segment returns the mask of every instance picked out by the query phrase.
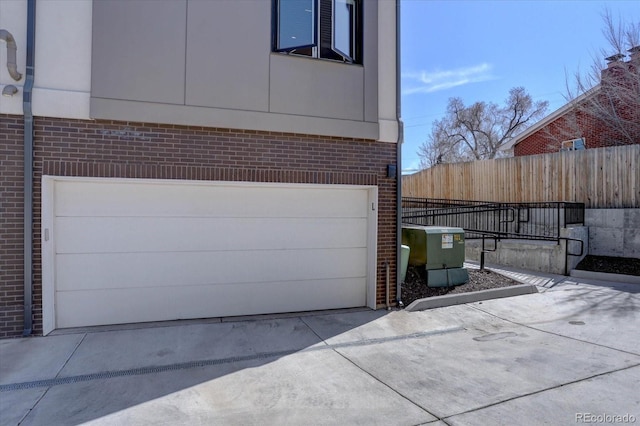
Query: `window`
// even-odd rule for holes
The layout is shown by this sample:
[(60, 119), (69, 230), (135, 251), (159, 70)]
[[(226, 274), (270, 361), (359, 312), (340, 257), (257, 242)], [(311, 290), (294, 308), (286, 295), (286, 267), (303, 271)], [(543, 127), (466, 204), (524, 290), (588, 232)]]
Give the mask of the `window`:
[(586, 149), (585, 139), (583, 138), (579, 138), (577, 139), (562, 141), (560, 151), (565, 151), (582, 150)]
[(273, 51), (352, 63), (361, 63), (362, 49), (362, 0), (273, 0), (274, 7), (273, 14)]

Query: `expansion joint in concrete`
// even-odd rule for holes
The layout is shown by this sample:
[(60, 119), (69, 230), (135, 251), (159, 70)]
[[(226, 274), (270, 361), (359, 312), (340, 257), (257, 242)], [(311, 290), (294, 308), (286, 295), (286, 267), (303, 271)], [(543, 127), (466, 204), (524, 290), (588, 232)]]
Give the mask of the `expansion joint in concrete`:
[(546, 388), (502, 400), (489, 404), (484, 405), (473, 409), (450, 415), (443, 419), (442, 420), (450, 419), (460, 415), (476, 412), (484, 409), (502, 404), (508, 402), (539, 394), (571, 385), (587, 381), (614, 373), (628, 370), (633, 368), (640, 367), (640, 363), (596, 374), (586, 377)]
[[(312, 327), (301, 318), (301, 319), (310, 330), (320, 338), (325, 345), (333, 350), (337, 354), (363, 373), (379, 383), (403, 399), (422, 410), (426, 413), (434, 417), (438, 420), (444, 420), (430, 411), (425, 407), (419, 404), (397, 390), (388, 384), (383, 380), (370, 372), (351, 359), (345, 354), (339, 350), (348, 345), (330, 345), (315, 332)], [(455, 328), (457, 329), (451, 331), (458, 331), (463, 329), (461, 328)], [(443, 334), (441, 333), (429, 333), (430, 335), (437, 334)], [(375, 339), (379, 341), (383, 339)], [(426, 333), (418, 333), (421, 334), (428, 334)]]
[(640, 357), (640, 354), (633, 352), (597, 343), (591, 341), (580, 339), (574, 337), (568, 336), (550, 331), (542, 329), (529, 325), (517, 322), (500, 316), (488, 311), (484, 310), (477, 306), (471, 305), (467, 305), (472, 308), (489, 315), (509, 323), (523, 327), (540, 332), (575, 341), (588, 344), (615, 351)]

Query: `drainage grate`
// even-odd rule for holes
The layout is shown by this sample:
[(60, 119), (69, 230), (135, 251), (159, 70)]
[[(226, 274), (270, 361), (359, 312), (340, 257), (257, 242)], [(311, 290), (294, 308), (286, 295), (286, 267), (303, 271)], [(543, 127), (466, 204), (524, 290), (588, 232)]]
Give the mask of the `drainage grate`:
[(162, 366), (154, 366), (89, 374), (51, 379), (42, 380), (3, 385), (0, 385), (0, 392), (52, 386), (119, 377), (141, 375), (210, 366), (239, 362), (256, 360), (286, 356), (299, 351), (293, 350), (288, 351), (272, 352), (268, 353), (218, 359), (193, 361), (184, 363), (173, 364)]
[(464, 330), (461, 326), (447, 329), (414, 333), (406, 335), (370, 339), (313, 347), (300, 350), (291, 350), (262, 353), (250, 355), (208, 360), (202, 360), (159, 366), (153, 366), (96, 373), (19, 383), (0, 385), (0, 392), (47, 387), (121, 377), (142, 375), (211, 366), (233, 363), (278, 358), (300, 352), (311, 352), (353, 347), (373, 345), (395, 341), (415, 339), (451, 333)]

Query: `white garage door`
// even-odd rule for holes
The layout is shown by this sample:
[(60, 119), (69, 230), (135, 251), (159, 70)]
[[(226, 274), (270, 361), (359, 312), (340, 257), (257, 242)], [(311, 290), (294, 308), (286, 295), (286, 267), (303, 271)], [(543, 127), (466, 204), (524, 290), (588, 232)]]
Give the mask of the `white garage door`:
[(45, 334), (57, 328), (193, 318), (199, 318), (367, 306), (375, 307), (375, 187), (256, 184), (44, 177), (43, 182), (43, 286)]

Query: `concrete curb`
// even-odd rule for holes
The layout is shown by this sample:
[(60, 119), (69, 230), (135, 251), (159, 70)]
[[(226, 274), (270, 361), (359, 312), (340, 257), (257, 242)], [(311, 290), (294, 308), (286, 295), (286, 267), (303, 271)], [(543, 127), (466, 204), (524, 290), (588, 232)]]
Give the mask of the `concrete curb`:
[(636, 284), (640, 284), (640, 276), (635, 276), (629, 275), (608, 273), (596, 272), (580, 270), (573, 270), (570, 272), (570, 276), (575, 278), (590, 279), (613, 282), (626, 283)]
[[(567, 276), (534, 271), (521, 270), (516, 268), (508, 267), (492, 264), (486, 264), (485, 268), (493, 272), (501, 275), (523, 284), (529, 284), (537, 286), (539, 288), (551, 288), (567, 279)], [(465, 268), (479, 269), (479, 264), (474, 261), (465, 260)]]
[(499, 288), (459, 294), (438, 296), (420, 299), (416, 300), (406, 307), (405, 311), (413, 312), (436, 308), (476, 302), (485, 300), (509, 297), (528, 294), (539, 293), (536, 285), (526, 284)]

